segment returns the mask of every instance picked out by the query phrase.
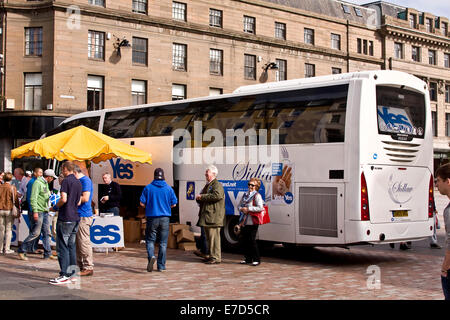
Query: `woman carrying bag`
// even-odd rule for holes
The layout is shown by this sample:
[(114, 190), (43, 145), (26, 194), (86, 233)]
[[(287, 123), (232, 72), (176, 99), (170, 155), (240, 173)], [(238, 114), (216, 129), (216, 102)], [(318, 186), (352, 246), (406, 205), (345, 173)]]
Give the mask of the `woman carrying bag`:
[(260, 179), (256, 178), (251, 178), (248, 184), (248, 191), (243, 196), (239, 204), (238, 208), (241, 214), (240, 223), (241, 228), (240, 237), (241, 244), (244, 248), (245, 260), (241, 261), (240, 264), (250, 264), (257, 267), (260, 263), (260, 258), (258, 246), (257, 247), (256, 237), (259, 225), (254, 223), (251, 213), (260, 212), (264, 210), (264, 202), (261, 195), (258, 192), (261, 185)]
[[(11, 241), (12, 235), (12, 226), (15, 218), (16, 218), (20, 215), (18, 207), (19, 207), (19, 202), (16, 187), (10, 184), (13, 176), (10, 172), (4, 174), (4, 184), (0, 184), (0, 252), (7, 254), (15, 253), (10, 248)], [(4, 245), (4, 251), (3, 250), (3, 244)]]

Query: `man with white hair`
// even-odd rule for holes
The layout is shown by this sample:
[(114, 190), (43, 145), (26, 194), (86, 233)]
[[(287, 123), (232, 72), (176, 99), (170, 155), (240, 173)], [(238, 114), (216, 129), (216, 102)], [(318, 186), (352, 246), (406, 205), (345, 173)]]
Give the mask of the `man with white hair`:
[(196, 196), (196, 202), (200, 205), (199, 218), (197, 226), (204, 227), (210, 253), (209, 257), (205, 258), (205, 263), (210, 264), (217, 264), (221, 262), (221, 247), (220, 228), (224, 226), (225, 212), (225, 196), (223, 186), (217, 179), (218, 171), (217, 167), (211, 165), (206, 168), (205, 176), (207, 183), (199, 195)]

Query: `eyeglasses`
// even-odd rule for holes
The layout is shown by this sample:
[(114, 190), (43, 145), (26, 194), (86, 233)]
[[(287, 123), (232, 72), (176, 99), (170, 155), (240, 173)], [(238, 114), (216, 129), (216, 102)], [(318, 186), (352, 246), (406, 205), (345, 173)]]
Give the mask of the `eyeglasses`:
[(256, 185), (252, 184), (249, 183), (248, 186), (251, 187), (256, 187)]

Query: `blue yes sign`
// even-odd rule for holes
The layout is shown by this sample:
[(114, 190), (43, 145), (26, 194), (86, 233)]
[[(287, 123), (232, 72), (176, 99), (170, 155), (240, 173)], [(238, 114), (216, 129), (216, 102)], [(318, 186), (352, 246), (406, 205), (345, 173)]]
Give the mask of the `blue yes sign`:
[(121, 159), (117, 158), (116, 160), (112, 159), (109, 160), (111, 166), (113, 171), (113, 178), (126, 179), (132, 180), (130, 179), (132, 179), (134, 175), (133, 170), (133, 166), (131, 163), (125, 164), (121, 163)]
[(123, 235), (123, 222), (121, 217), (115, 216), (117, 217), (100, 218), (102, 217), (95, 217), (93, 223), (90, 228), (90, 238), (93, 247), (122, 247), (124, 242)]

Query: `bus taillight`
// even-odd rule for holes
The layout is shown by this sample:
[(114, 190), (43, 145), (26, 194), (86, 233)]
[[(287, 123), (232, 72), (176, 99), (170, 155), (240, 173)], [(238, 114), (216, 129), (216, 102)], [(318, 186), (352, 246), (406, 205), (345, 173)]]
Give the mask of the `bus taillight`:
[(369, 221), (370, 219), (369, 210), (368, 193), (366, 181), (364, 173), (362, 173), (361, 176), (361, 220), (364, 221)]
[(429, 185), (429, 190), (428, 194), (429, 198), (428, 209), (428, 216), (429, 218), (433, 218), (434, 210), (434, 190), (433, 181), (433, 177), (431, 174)]

